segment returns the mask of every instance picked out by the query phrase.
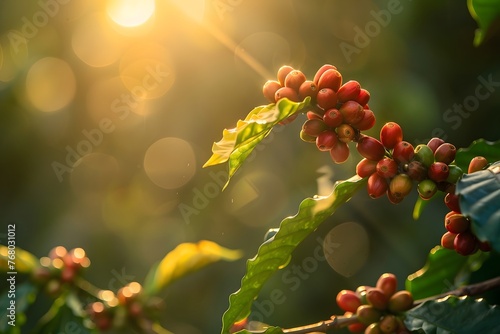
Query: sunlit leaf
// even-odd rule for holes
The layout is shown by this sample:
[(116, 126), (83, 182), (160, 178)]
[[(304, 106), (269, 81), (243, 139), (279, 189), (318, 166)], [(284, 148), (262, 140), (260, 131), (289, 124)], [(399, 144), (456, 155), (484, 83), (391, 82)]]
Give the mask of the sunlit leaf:
[(308, 97), (302, 102), (293, 102), (287, 99), (282, 99), (275, 104), (271, 104), (257, 107), (250, 111), (244, 120), (239, 120), (235, 128), (223, 130), (223, 136), (221, 140), (213, 144), (212, 149), (212, 155), (209, 159), (202, 167), (206, 167), (223, 163), (228, 162), (229, 166), (229, 179), (232, 177), (257, 145), (269, 134), (275, 125), (298, 112), (309, 104), (310, 98)]
[(500, 160), (500, 141), (493, 142), (487, 141), (483, 139), (478, 139), (471, 144), (468, 148), (462, 148), (458, 149), (456, 155), (455, 160), (455, 164), (459, 167), (466, 172), (469, 164), (472, 159), (477, 156), (482, 156), (486, 158), (489, 162), (494, 162)]
[(242, 255), (239, 250), (233, 250), (225, 248), (211, 241), (203, 240), (196, 243), (183, 243), (179, 245), (165, 256), (157, 265), (153, 266), (147, 276), (144, 288), (145, 292), (149, 294), (155, 294), (172, 282), (184, 276), (200, 269), (210, 264), (221, 260), (232, 261), (239, 259)]
[(475, 32), (474, 43), (475, 46), (479, 46), (484, 40), (489, 29), (492, 25), (500, 16), (500, 0), (468, 0), (467, 3), (469, 11), (471, 15), (477, 23), (479, 27)]
[(489, 254), (480, 252), (467, 257), (459, 254), (452, 250), (446, 249), (440, 246), (437, 246), (430, 251), (425, 266), (413, 274), (409, 275), (406, 281), (406, 290), (410, 291), (415, 299), (421, 299), (447, 292), (456, 288), (467, 280), (471, 272), (477, 270), (487, 258)]
[[(0, 320), (0, 333), (8, 333), (12, 334), (16, 333), (20, 333), (20, 328), (26, 321), (25, 312), (28, 308), (36, 299), (38, 289), (35, 285), (28, 281), (21, 284), (14, 283), (15, 289), (14, 293), (10, 290), (11, 282), (7, 280), (6, 288), (0, 298), (1, 317)], [(10, 279), (8, 275), (6, 279)]]
[(8, 246), (0, 245), (0, 270), (6, 272), (28, 273), (38, 266), (39, 262), (38, 258), (32, 254), (16, 246), (15, 249), (9, 250)]
[(421, 331), (427, 334), (452, 333), (469, 334), (493, 334), (499, 332), (499, 328), (500, 310), (495, 306), (491, 306), (485, 301), (481, 299), (477, 300), (471, 297), (460, 297), (450, 296), (439, 300), (430, 300), (408, 311), (404, 321), (407, 328), (411, 331)]
[(256, 334), (254, 333), (263, 334), (282, 334), (284, 333), (282, 329), (280, 327), (276, 327), (272, 326), (274, 327), (267, 327), (266, 329), (257, 331), (253, 331), (243, 330), (236, 332), (236, 334)]
[(488, 241), (493, 248), (500, 252), (500, 161), (489, 166), (487, 169), (464, 175), (461, 180), (457, 183), (456, 193), (460, 195), (460, 206), (462, 213), (471, 219), (473, 231), (480, 240)]
[(250, 314), (252, 303), (257, 297), (265, 282), (277, 271), (285, 267), (290, 260), (293, 250), (324, 221), (335, 212), (338, 207), (346, 202), (359, 190), (366, 185), (366, 180), (356, 176), (348, 180), (336, 183), (332, 192), (329, 196), (325, 196), (305, 199), (300, 205), (298, 212), (295, 216), (285, 218), (281, 223), (278, 232), (260, 246), (257, 255), (253, 258), (247, 261), (246, 273), (242, 280), (240, 289), (231, 295), (229, 299), (230, 304), (228, 310), (224, 313), (222, 334), (227, 334), (234, 323), (243, 319)]

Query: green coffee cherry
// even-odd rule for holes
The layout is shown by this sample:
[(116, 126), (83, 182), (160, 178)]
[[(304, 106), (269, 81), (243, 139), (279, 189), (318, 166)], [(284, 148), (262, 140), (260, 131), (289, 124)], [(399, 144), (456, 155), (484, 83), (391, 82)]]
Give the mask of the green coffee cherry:
[(427, 200), (433, 197), (437, 191), (438, 189), (437, 185), (436, 184), (433, 180), (427, 179), (418, 183), (417, 188), (417, 190), (419, 194), (422, 199)]
[(416, 145), (414, 159), (417, 161), (421, 162), (424, 166), (428, 168), (434, 161), (434, 154), (431, 148), (425, 144), (421, 144), (417, 146)]
[(455, 165), (448, 165), (449, 169), (449, 174), (446, 180), (446, 182), (453, 183), (451, 184), (456, 184), (460, 178), (463, 174), (463, 172), (461, 168)]

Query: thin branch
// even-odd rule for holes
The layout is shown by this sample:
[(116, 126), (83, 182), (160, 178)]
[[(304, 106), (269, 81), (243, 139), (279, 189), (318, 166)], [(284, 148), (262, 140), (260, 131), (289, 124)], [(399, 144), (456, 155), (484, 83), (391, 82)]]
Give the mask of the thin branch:
[[(303, 326), (286, 329), (281, 330), (286, 334), (306, 334), (316, 332), (325, 332), (331, 329), (337, 329), (342, 328), (357, 322), (357, 317), (354, 315), (349, 317), (341, 316), (332, 316), (330, 320), (321, 321), (317, 323)], [(420, 305), (426, 301), (440, 299), (450, 295), (457, 296), (477, 296), (487, 291), (500, 286), (500, 276), (482, 282), (461, 287), (457, 289), (449, 291), (448, 292), (415, 301), (413, 307)], [(261, 334), (265, 332), (265, 330), (261, 331), (249, 331), (254, 334)]]

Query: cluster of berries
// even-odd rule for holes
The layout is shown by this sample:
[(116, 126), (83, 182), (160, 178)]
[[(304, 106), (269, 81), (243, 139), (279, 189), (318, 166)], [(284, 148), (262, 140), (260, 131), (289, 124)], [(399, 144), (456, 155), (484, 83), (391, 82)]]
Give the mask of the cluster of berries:
[[(297, 102), (309, 97), (311, 98), (310, 110), (306, 112), (307, 119), (303, 125), (300, 135), (301, 139), (307, 142), (315, 143), (320, 151), (329, 151), (333, 161), (338, 164), (346, 161), (350, 153), (348, 143), (352, 141), (356, 141), (362, 131), (372, 128), (375, 123), (375, 115), (368, 105), (370, 94), (366, 89), (361, 88), (359, 82), (352, 80), (342, 83), (342, 76), (335, 66), (327, 64), (320, 67), (312, 80), (308, 80), (302, 72), (289, 66), (282, 66), (278, 71), (278, 80), (270, 80), (265, 83), (263, 89), (264, 96), (272, 103), (284, 98)], [(297, 118), (296, 113), (282, 123), (288, 123)]]
[(398, 334), (409, 333), (403, 322), (404, 312), (412, 308), (414, 303), (411, 293), (405, 290), (397, 291), (397, 279), (395, 275), (390, 273), (385, 273), (379, 277), (375, 287), (367, 286), (359, 286), (356, 291), (348, 290), (343, 290), (338, 293), (336, 299), (338, 306), (345, 311), (345, 316), (349, 317), (356, 316), (356, 321), (348, 326), (349, 332), (356, 333), (364, 332), (365, 334), (386, 333), (396, 333)]
[[(453, 193), (448, 193), (445, 198), (445, 203), (451, 211), (447, 213), (444, 220), (444, 224), (447, 231), (443, 235), (441, 239), (441, 245), (448, 249), (454, 250), (458, 253), (465, 256), (473, 254), (480, 250), (486, 252), (491, 250), (491, 247), (489, 243), (478, 240), (471, 229), (471, 224), (469, 219), (461, 213), (459, 202), (459, 197)], [(468, 174), (473, 173), (483, 169), (488, 166), (488, 160), (481, 156), (477, 156), (471, 160), (468, 167)]]
[(143, 293), (143, 289), (141, 284), (137, 282), (131, 282), (118, 290), (116, 294), (109, 290), (104, 290), (100, 292), (99, 297), (101, 301), (93, 302), (86, 307), (87, 313), (97, 329), (101, 331), (105, 331), (113, 328), (123, 328), (124, 326), (131, 325), (137, 327), (148, 317), (160, 310), (163, 302), (157, 298), (153, 298), (145, 299)]
[(35, 282), (44, 286), (47, 293), (52, 296), (56, 296), (60, 294), (64, 285), (71, 285), (84, 269), (90, 266), (90, 261), (85, 252), (82, 248), (75, 248), (69, 251), (64, 246), (58, 246), (50, 250), (48, 257), (42, 257), (40, 260), (40, 266), (33, 271), (32, 277)]
[(438, 190), (453, 194), (455, 184), (463, 173), (458, 166), (451, 164), (454, 160), (456, 152), (456, 147), (449, 143), (445, 143), (441, 138), (433, 138), (426, 144), (420, 144), (414, 148), (412, 144), (403, 140), (403, 132), (400, 126), (394, 122), (388, 122), (381, 128), (379, 140), (369, 136), (362, 136), (357, 143), (357, 150), (365, 158), (358, 163), (356, 170), (357, 174), (362, 177), (368, 177), (367, 191), (372, 198), (377, 198), (386, 194), (390, 201), (395, 204), (401, 202), (412, 190), (414, 181), (418, 182), (417, 189), (420, 197), (425, 200), (432, 198)]

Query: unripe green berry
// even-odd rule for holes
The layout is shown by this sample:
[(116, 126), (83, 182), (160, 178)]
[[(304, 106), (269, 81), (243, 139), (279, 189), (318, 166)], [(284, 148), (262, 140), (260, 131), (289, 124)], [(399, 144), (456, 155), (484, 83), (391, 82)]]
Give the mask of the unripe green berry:
[(434, 154), (431, 148), (428, 146), (424, 144), (420, 144), (416, 146), (414, 151), (415, 151), (414, 159), (417, 161), (421, 162), (424, 166), (428, 168), (433, 162), (434, 164)]
[(446, 180), (446, 182), (454, 184), (456, 184), (463, 174), (463, 172), (461, 168), (455, 165), (448, 165), (449, 170), (449, 174)]
[(427, 200), (433, 197), (436, 193), (438, 189), (436, 183), (433, 181), (429, 179), (425, 179), (425, 180), (420, 181), (417, 186), (417, 190), (419, 194), (419, 195), (422, 199)]
[(316, 141), (317, 136), (312, 136), (306, 133), (306, 130), (305, 132), (303, 128), (300, 132), (299, 136), (302, 141), (310, 143), (315, 143)]

